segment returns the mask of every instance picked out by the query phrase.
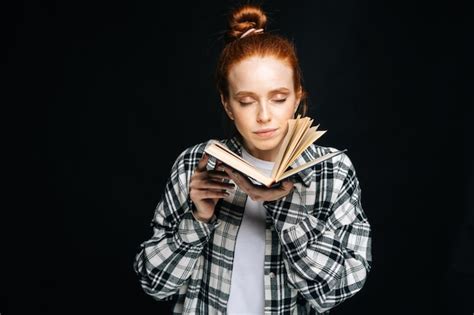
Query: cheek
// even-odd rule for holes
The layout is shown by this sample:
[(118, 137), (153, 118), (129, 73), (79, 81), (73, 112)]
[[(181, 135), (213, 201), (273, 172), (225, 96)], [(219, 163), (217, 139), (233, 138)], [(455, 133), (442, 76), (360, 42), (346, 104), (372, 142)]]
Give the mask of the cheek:
[(294, 114), (295, 108), (292, 102), (287, 104), (284, 105), (286, 106), (275, 107), (274, 111), (273, 112), (273, 117), (279, 120), (284, 120), (292, 118)]
[(238, 130), (242, 133), (246, 133), (250, 131), (251, 129), (251, 123), (250, 118), (240, 115), (235, 115), (234, 118), (235, 118), (234, 122)]
[(255, 115), (254, 110), (253, 112), (251, 108), (241, 108), (237, 109), (233, 109), (233, 115), (236, 123), (240, 125), (246, 125), (250, 124), (254, 119), (255, 121)]

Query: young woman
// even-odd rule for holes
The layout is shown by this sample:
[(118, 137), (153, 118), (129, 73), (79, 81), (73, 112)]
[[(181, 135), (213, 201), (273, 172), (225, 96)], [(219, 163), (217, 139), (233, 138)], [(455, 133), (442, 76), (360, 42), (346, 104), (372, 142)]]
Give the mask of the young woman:
[[(207, 156), (204, 150), (209, 141), (189, 147), (180, 154), (172, 167), (170, 176), (152, 221), (154, 236), (142, 243), (133, 265), (145, 292), (158, 300), (173, 300), (175, 314), (317, 314), (324, 313), (361, 290), (371, 267), (371, 228), (361, 205), (361, 191), (353, 164), (345, 153), (300, 172), (277, 187), (268, 188), (255, 184), (246, 177), (228, 166)], [(216, 73), (217, 85), (224, 110), (235, 127), (235, 135), (227, 139), (219, 140), (234, 152), (269, 175), (280, 145), (286, 133), (288, 120), (307, 111), (306, 96), (294, 47), (285, 37), (265, 32), (266, 16), (258, 6), (245, 5), (233, 10), (230, 14), (228, 40), (220, 56)], [(293, 163), (294, 167), (337, 149), (313, 144)]]

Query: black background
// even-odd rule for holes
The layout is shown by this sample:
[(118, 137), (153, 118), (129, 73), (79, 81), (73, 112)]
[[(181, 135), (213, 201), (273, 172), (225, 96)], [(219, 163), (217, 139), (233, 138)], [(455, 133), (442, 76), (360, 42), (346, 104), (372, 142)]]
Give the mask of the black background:
[[(149, 224), (175, 157), (187, 147), (214, 138), (225, 137), (221, 107), (213, 81), (213, 71), (222, 43), (228, 9), (239, 2), (231, 1), (197, 2), (35, 1), (2, 3), (2, 87), (4, 179), (6, 183), (2, 220), (1, 314), (168, 314), (170, 307), (144, 294), (131, 267), (140, 244), (152, 235)], [(471, 314), (473, 310), (473, 199), (473, 171), (468, 124), (472, 121), (472, 14), (465, 3), (457, 1), (432, 2), (355, 1), (267, 1), (262, 4), (271, 18), (267, 30), (283, 34), (295, 42), (310, 100), (310, 115), (328, 131), (318, 142), (322, 145), (348, 149), (362, 187), (362, 203), (373, 229), (373, 268), (362, 291), (333, 310), (333, 314)]]

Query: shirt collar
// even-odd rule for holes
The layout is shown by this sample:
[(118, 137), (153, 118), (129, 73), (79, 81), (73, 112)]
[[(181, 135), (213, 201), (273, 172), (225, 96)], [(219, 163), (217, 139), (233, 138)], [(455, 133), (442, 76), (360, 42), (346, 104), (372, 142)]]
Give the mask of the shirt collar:
[[(315, 159), (316, 153), (313, 146), (309, 146), (290, 166), (291, 169), (295, 168), (311, 161)], [(309, 187), (313, 179), (313, 176), (315, 172), (312, 167), (309, 167), (297, 173), (294, 177), (303, 184), (307, 187)], [(237, 135), (233, 137), (229, 138), (226, 144), (229, 149), (240, 156), (242, 156), (242, 144)]]

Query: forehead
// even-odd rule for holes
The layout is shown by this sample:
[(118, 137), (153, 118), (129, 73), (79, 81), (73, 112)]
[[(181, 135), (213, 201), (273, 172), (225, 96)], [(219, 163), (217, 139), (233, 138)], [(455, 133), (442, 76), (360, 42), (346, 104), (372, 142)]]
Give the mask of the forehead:
[(260, 92), (268, 91), (276, 88), (285, 87), (292, 91), (293, 85), (293, 72), (290, 66), (285, 62), (273, 57), (249, 57), (231, 67), (228, 77), (229, 81), (229, 88), (235, 92), (242, 90)]

